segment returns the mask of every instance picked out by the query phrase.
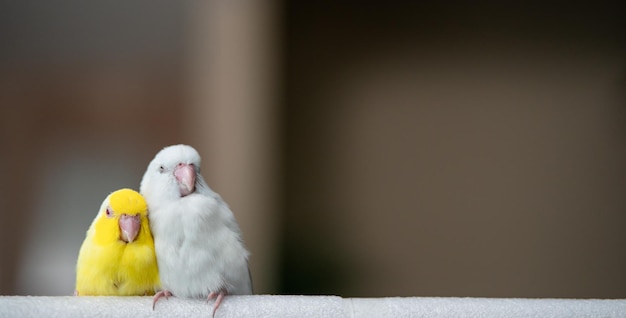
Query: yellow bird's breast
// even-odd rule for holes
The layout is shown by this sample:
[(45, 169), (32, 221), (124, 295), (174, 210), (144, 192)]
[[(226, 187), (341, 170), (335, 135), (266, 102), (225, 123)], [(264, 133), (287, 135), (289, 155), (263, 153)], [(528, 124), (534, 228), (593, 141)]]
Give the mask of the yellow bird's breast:
[(77, 264), (77, 273), (76, 290), (79, 295), (115, 295), (119, 296), (132, 295), (153, 295), (159, 284), (157, 263), (153, 245), (145, 243), (134, 242), (128, 244), (120, 241), (107, 245), (100, 245), (91, 243), (86, 240), (81, 248)]

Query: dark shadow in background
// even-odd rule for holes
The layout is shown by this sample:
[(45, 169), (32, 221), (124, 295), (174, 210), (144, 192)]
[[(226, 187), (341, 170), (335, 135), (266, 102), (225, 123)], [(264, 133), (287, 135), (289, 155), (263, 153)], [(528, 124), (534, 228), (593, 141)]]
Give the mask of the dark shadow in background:
[[(624, 251), (626, 216), (626, 108), (624, 92), (626, 10), (621, 2), (452, 2), (362, 1), (325, 2), (285, 1), (284, 16), (284, 220), (281, 294), (338, 294), (344, 296), (412, 296), (561, 297), (626, 297), (626, 258)], [(607, 72), (594, 79), (595, 65)], [(510, 143), (496, 138), (500, 134), (514, 138)], [(568, 64), (577, 67), (568, 79)], [(618, 65), (613, 76), (610, 65)], [(569, 100), (581, 96), (591, 100)]]

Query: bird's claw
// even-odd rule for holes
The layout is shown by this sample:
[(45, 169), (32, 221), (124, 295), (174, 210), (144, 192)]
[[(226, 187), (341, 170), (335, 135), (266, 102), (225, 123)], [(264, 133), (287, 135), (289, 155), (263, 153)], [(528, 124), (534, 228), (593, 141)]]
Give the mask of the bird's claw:
[(208, 303), (208, 301), (214, 298), (216, 298), (213, 309), (212, 316), (213, 317), (215, 317), (215, 314), (221, 303), (223, 299), (227, 294), (227, 292), (223, 290), (220, 290), (218, 293), (212, 292), (208, 295), (206, 302)]
[(155, 306), (157, 302), (160, 298), (165, 297), (165, 299), (168, 299), (169, 296), (172, 296), (172, 293), (166, 290), (161, 290), (154, 295), (153, 300), (153, 311), (155, 308)]

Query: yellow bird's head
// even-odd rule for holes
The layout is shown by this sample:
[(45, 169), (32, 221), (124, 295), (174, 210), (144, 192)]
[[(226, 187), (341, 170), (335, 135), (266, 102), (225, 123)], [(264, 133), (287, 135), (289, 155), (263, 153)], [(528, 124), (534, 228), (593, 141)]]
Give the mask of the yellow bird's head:
[(151, 235), (148, 225), (148, 210), (146, 202), (141, 194), (131, 189), (121, 189), (112, 193), (105, 199), (93, 224), (90, 230), (94, 230), (93, 236), (95, 243), (103, 245), (118, 242), (123, 244), (146, 241), (152, 241)]

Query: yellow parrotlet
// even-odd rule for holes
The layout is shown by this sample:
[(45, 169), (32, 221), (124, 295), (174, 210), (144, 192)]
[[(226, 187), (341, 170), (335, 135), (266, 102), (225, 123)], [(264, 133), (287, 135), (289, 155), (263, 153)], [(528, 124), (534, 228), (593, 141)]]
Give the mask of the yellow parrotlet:
[(114, 295), (118, 296), (143, 295), (153, 295), (159, 288), (160, 283), (153, 239), (148, 222), (148, 210), (146, 202), (141, 194), (131, 189), (121, 189), (110, 194), (104, 201), (97, 215), (87, 232), (86, 237), (80, 249), (76, 270), (76, 287), (75, 294), (80, 296), (99, 295)]

